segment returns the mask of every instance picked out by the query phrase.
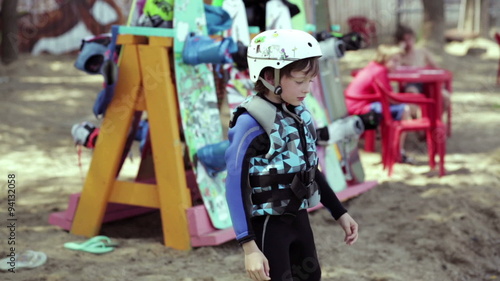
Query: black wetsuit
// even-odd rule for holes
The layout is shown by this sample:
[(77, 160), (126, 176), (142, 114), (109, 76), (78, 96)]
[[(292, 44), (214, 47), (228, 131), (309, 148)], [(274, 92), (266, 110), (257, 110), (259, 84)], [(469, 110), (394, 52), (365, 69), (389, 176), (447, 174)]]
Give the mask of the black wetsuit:
[[(249, 159), (256, 156), (264, 155), (269, 151), (270, 145), (269, 137), (256, 120), (249, 113), (243, 113), (237, 119), (228, 132), (231, 143), (226, 153), (226, 160), (228, 172), (226, 183), (226, 189), (227, 199), (237, 240), (242, 244), (255, 239), (258, 246), (269, 261), (271, 280), (320, 280), (321, 272), (316, 252), (313, 236), (308, 217), (307, 210), (303, 209), (298, 211), (292, 220), (286, 219), (281, 215), (255, 215), (252, 199), (252, 189), (249, 183)], [(316, 170), (315, 180), (321, 197), (321, 202), (331, 213), (336, 220), (346, 212), (344, 208), (320, 171)], [(283, 110), (279, 104), (273, 104), (279, 112)], [(299, 129), (300, 124), (291, 124)]]

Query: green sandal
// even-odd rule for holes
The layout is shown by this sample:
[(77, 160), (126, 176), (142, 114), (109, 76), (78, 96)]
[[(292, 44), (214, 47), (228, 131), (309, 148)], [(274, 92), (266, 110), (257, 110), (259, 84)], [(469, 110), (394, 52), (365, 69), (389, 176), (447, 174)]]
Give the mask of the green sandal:
[(114, 250), (118, 245), (117, 243), (111, 241), (111, 239), (106, 236), (96, 236), (82, 243), (72, 242), (68, 242), (64, 244), (64, 247), (73, 250), (77, 250), (97, 254), (101, 254), (110, 252)]

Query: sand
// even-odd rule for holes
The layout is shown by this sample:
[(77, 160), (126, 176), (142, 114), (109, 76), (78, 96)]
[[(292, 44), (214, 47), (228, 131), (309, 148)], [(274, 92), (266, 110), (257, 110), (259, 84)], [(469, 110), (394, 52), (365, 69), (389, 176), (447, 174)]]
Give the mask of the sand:
[[(491, 50), (482, 56), (466, 56), (453, 46), (448, 46), (448, 54), (439, 60), (442, 66), (454, 72), (453, 113), (453, 134), (447, 141), (446, 176), (440, 178), (427, 165), (425, 143), (410, 135), (405, 149), (419, 161), (415, 166), (396, 164), (393, 176), (389, 178), (380, 165), (380, 153), (360, 152), (368, 180), (378, 180), (378, 187), (344, 203), (360, 226), (360, 239), (353, 247), (342, 244), (344, 234), (324, 208), (310, 214), (323, 271), (323, 280), (364, 281), (393, 281), (492, 280), (500, 279), (500, 144), (498, 138), (500, 127), (500, 88), (495, 86), (498, 57), (497, 46), (490, 44)], [(99, 124), (91, 111), (97, 92), (101, 89), (102, 77), (88, 75), (73, 68), (74, 55), (55, 56), (45, 55), (35, 57), (23, 55), (17, 63), (0, 67), (0, 169), (1, 175), (0, 212), (2, 221), (0, 231), (0, 258), (9, 254), (7, 212), (7, 174), (16, 174), (15, 214), (17, 219), (15, 237), (17, 254), (28, 249), (45, 252), (49, 258), (43, 266), (32, 269), (19, 269), (14, 273), (0, 273), (0, 280), (61, 281), (129, 280), (140, 281), (171, 280), (246, 280), (242, 251), (234, 240), (218, 246), (197, 248), (186, 252), (164, 247), (160, 217), (158, 212), (102, 225), (101, 233), (120, 243), (116, 250), (108, 254), (98, 255), (65, 249), (64, 242), (86, 240), (48, 223), (50, 213), (66, 210), (69, 194), (80, 192), (92, 155), (90, 150), (83, 150), (80, 168), (70, 132), (71, 126), (76, 122), (89, 121)], [(345, 85), (350, 79), (350, 70), (364, 66), (373, 55), (373, 49), (349, 53), (342, 61)], [(132, 175), (140, 156), (135, 144), (124, 168), (124, 174)]]

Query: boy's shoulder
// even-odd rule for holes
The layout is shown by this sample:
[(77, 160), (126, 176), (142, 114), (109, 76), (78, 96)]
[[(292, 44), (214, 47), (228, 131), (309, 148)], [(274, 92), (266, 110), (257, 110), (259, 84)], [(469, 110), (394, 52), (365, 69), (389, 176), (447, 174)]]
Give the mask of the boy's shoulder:
[(269, 102), (259, 96), (255, 95), (255, 96), (250, 97), (243, 102), (238, 107), (233, 113), (230, 123), (230, 127), (235, 126), (238, 119), (240, 119), (244, 115), (249, 117), (245, 117), (245, 123), (253, 123), (255, 122), (261, 126), (267, 131), (268, 127), (272, 126), (269, 121), (274, 121), (276, 114), (276, 107)]
[(254, 127), (259, 124), (255, 118), (251, 115), (249, 113), (246, 108), (242, 107), (239, 107), (235, 109), (235, 110), (232, 114), (231, 120), (230, 120), (229, 124), (229, 128), (232, 128), (236, 126), (236, 124), (238, 125), (238, 129), (243, 131), (251, 128)]

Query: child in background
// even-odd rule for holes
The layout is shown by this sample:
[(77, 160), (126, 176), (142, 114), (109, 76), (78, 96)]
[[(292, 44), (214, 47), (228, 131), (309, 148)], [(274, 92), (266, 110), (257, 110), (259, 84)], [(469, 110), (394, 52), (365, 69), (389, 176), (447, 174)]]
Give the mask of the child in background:
[[(344, 94), (346, 99), (346, 103), (349, 114), (354, 115), (361, 115), (373, 111), (379, 114), (382, 114), (382, 106), (380, 102), (374, 102), (366, 100), (360, 100), (350, 99), (349, 97), (363, 96), (372, 94), (376, 94), (375, 81), (377, 81), (389, 91), (393, 91), (388, 77), (388, 73), (396, 68), (400, 62), (402, 51), (398, 46), (388, 45), (380, 45), (377, 49), (377, 53), (375, 59), (364, 68), (360, 70), (346, 88)], [(392, 104), (390, 107), (392, 116), (396, 120), (408, 120), (411, 118), (409, 105), (403, 104)], [(404, 144), (406, 137), (406, 133), (403, 133), (400, 138), (401, 156), (400, 162), (412, 164), (415, 161), (407, 155), (404, 150)]]
[(321, 272), (307, 210), (321, 202), (331, 213), (345, 233), (344, 241), (351, 246), (358, 238), (358, 225), (346, 211), (327, 182), (325, 176), (317, 169), (318, 161), (316, 150), (316, 134), (311, 115), (304, 106), (302, 102), (310, 90), (311, 80), (319, 73), (318, 58), (322, 55), (318, 41), (308, 33), (297, 30), (268, 30), (254, 37), (248, 48), (248, 61), (251, 80), (256, 83), (255, 88), (257, 94), (248, 98), (234, 111), (230, 125), (229, 134), (230, 145), (225, 154), (228, 175), (226, 181), (226, 195), (237, 240), (244, 250), (246, 271), (252, 280), (321, 280)]
[[(416, 41), (415, 32), (410, 28), (400, 24), (394, 36), (396, 43), (400, 46), (403, 51), (401, 58), (401, 65), (404, 66), (419, 68), (438, 68), (438, 67), (432, 56), (431, 52), (425, 48), (415, 46)], [(423, 83), (409, 83), (404, 87), (404, 92), (411, 93), (423, 93)], [(448, 110), (450, 103), (450, 94), (446, 89), (442, 89), (443, 113)], [(413, 116), (417, 115), (417, 110), (416, 107), (411, 109)]]

